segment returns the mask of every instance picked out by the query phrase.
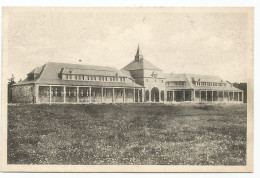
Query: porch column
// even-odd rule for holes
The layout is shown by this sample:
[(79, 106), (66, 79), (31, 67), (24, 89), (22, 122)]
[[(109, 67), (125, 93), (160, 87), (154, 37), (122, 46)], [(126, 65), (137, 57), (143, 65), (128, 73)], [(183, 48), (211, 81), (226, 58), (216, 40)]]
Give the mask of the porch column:
[(143, 87), (142, 92), (142, 102), (145, 102), (145, 89)]
[(161, 90), (159, 90), (159, 102), (161, 102)]
[[(104, 93), (105, 99), (106, 101), (107, 93), (107, 89), (106, 88), (102, 90), (105, 90), (103, 91)], [(104, 102), (106, 102), (105, 100)]]
[(123, 102), (125, 102), (125, 88), (123, 88)]
[(66, 87), (64, 85), (63, 90), (63, 101), (65, 104), (66, 100)]
[(79, 87), (77, 85), (77, 96), (76, 94), (77, 98), (77, 103), (79, 103)]
[(183, 101), (185, 101), (185, 90), (183, 90)]
[(152, 90), (149, 90), (149, 100), (151, 103), (152, 99), (152, 95), (151, 94)]
[(201, 89), (200, 92), (200, 103), (202, 100), (201, 93)]
[(174, 99), (175, 95), (174, 97), (175, 93), (173, 89), (172, 94), (172, 98), (173, 96), (172, 100), (174, 103), (175, 100)]
[(135, 102), (135, 87), (133, 90), (133, 102)]
[(228, 90), (228, 101), (230, 101), (230, 95)]
[(92, 87), (90, 85), (89, 90), (89, 98), (90, 98), (89, 102), (91, 103), (92, 102), (91, 99)]
[(219, 101), (219, 91), (217, 91), (217, 101)]
[(242, 102), (244, 102), (244, 91), (242, 91)]
[(167, 91), (165, 89), (164, 94), (164, 102), (167, 102)]
[(49, 102), (51, 103), (52, 92), (51, 91), (51, 84), (49, 87)]
[(101, 87), (101, 102), (103, 102), (103, 87)]
[(195, 96), (196, 92), (195, 89), (194, 91), (193, 89), (193, 101), (195, 101), (196, 95)]
[(112, 88), (112, 101), (114, 104), (115, 100), (115, 90), (116, 89)]
[(36, 90), (34, 91), (35, 101), (33, 102), (38, 103), (39, 91), (39, 86), (37, 85), (36, 84), (34, 89)]
[(236, 92), (233, 91), (232, 101), (236, 100), (235, 99), (234, 94)]
[(238, 92), (238, 101), (240, 101), (240, 92)]
[(138, 101), (136, 102), (140, 102), (140, 89), (136, 90), (138, 91), (137, 95), (138, 93)]
[(207, 101), (207, 89), (206, 91), (206, 103)]

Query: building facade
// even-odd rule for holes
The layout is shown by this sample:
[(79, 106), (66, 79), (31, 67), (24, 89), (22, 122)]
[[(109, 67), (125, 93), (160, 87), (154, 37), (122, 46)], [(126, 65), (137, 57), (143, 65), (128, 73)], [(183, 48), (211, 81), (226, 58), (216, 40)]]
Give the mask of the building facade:
[(234, 102), (243, 102), (243, 91), (236, 88), (229, 82), (222, 79), (216, 76), (211, 76), (191, 74), (164, 74), (163, 71), (145, 59), (138, 47), (134, 60), (127, 65), (121, 70), (111, 67), (94, 66), (75, 64), (49, 62), (40, 67), (37, 67), (28, 74), (26, 79), (13, 85), (11, 89), (12, 102), (15, 103), (122, 103), (145, 102)]

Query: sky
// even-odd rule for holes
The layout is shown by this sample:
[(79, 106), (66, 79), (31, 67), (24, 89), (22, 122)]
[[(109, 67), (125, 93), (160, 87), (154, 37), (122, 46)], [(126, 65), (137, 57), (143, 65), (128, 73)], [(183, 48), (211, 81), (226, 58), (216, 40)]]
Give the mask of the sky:
[(233, 82), (247, 82), (247, 64), (252, 57), (252, 39), (250, 35), (252, 28), (250, 28), (248, 14), (243, 11), (235, 9), (197, 8), (188, 9), (190, 8), (4, 8), (3, 13), (7, 23), (3, 23), (4, 30), (2, 34), (7, 36), (3, 42), (3, 56), (7, 56), (7, 68), (6, 73), (9, 78), (13, 73), (17, 82), (20, 78), (25, 79), (27, 74), (37, 66), (41, 66), (47, 62), (77, 63), (89, 65), (96, 65), (116, 67), (117, 69), (121, 69), (133, 60), (139, 43), (144, 58), (160, 68), (165, 73), (189, 73), (211, 75), (216, 75), (226, 80)]

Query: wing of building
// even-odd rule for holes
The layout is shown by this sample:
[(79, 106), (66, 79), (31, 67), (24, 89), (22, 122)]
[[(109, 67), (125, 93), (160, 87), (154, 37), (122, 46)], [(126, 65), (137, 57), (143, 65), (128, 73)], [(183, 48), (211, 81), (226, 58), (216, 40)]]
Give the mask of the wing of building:
[(164, 74), (163, 71), (145, 59), (138, 45), (138, 47), (134, 60), (120, 70), (112, 67), (84, 65), (76, 64), (49, 62), (40, 67), (37, 67), (27, 74), (27, 78), (23, 81), (14, 84), (11, 89), (11, 94), (12, 102), (17, 103), (110, 103), (133, 102), (182, 102), (186, 101), (191, 102), (243, 102), (243, 91), (236, 88), (229, 82), (222, 79), (217, 76), (213, 76), (190, 74)]
[(28, 76), (25, 80), (12, 86), (12, 102), (43, 103), (53, 103), (58, 102), (62, 103), (73, 102), (77, 103), (78, 102), (84, 103), (99, 102), (109, 103), (116, 102), (127, 102), (142, 101), (142, 98), (138, 98), (141, 94), (141, 90), (144, 90), (144, 87), (135, 83), (133, 78), (130, 77), (113, 67), (108, 67), (84, 65), (63, 63), (48, 62), (42, 66), (34, 69), (34, 70), (27, 74)]

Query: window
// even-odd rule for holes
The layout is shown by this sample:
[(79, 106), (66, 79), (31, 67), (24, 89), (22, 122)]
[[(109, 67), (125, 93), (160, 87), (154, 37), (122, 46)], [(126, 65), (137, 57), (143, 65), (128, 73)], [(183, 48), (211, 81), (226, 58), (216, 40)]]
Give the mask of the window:
[(66, 75), (66, 79), (69, 79), (69, 77), (70, 76)]
[(51, 91), (52, 89), (52, 95), (55, 96), (61, 96), (61, 88), (59, 87), (52, 87)]
[(162, 79), (162, 84), (164, 82)]

